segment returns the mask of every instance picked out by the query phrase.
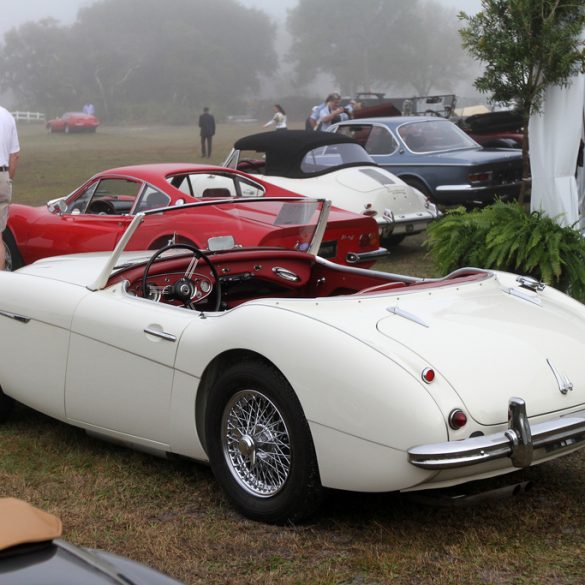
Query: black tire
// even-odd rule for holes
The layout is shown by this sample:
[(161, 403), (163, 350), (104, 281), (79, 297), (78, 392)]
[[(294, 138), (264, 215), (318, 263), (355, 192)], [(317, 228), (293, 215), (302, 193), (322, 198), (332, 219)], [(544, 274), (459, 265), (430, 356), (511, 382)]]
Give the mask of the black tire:
[[(298, 522), (314, 512), (322, 499), (323, 491), (320, 481), (316, 457), (309, 426), (297, 397), (289, 383), (276, 368), (262, 361), (250, 359), (230, 366), (224, 371), (211, 390), (206, 415), (206, 444), (213, 473), (228, 499), (241, 514), (254, 520), (278, 524)], [(254, 419), (253, 428), (247, 421)]]
[(0, 388), (0, 423), (5, 422), (9, 417), (13, 409), (14, 405), (14, 400), (10, 397), (5, 395)]
[(6, 260), (5, 271), (13, 271), (23, 266), (22, 258), (19, 252), (13, 236), (9, 229), (5, 229), (2, 235), (3, 243), (5, 250)]
[(405, 234), (402, 234), (398, 235), (392, 235), (388, 237), (381, 240), (381, 245), (385, 247), (391, 246), (395, 246), (399, 245), (405, 238), (406, 236)]

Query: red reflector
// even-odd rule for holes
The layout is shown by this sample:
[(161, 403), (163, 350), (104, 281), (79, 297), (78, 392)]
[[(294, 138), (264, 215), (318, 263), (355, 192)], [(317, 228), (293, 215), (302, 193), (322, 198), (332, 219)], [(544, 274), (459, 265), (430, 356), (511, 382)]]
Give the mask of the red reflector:
[(466, 425), (467, 421), (467, 416), (462, 410), (458, 409), (453, 409), (450, 414), (448, 422), (450, 427), (455, 430), (461, 429), (462, 427)]
[(422, 373), (422, 379), (427, 383), (431, 383), (435, 378), (435, 373), (433, 369), (431, 368), (425, 368)]

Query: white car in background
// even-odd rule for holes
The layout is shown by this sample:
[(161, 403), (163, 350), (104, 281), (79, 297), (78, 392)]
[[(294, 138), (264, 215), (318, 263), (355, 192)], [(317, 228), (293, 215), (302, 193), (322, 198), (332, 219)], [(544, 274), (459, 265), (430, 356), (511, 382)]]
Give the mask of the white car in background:
[(388, 171), (378, 166), (362, 146), (350, 137), (324, 132), (299, 130), (265, 132), (244, 137), (237, 141), (223, 166), (244, 171), (253, 174), (261, 174), (266, 181), (309, 197), (327, 197), (337, 207), (375, 218), (379, 226), (381, 245), (385, 246), (398, 244), (407, 236), (423, 232), (428, 224), (441, 215), (438, 209), (426, 196)]

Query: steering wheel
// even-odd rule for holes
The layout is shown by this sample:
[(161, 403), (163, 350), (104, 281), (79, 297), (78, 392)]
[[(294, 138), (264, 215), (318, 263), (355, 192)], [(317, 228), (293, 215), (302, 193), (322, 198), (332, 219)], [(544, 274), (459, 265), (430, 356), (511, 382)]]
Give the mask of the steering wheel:
[(243, 170), (246, 172), (261, 174), (264, 174), (265, 165), (265, 161), (256, 159), (247, 158), (239, 159), (238, 165), (238, 169)]
[(91, 213), (101, 215), (113, 215), (115, 212), (113, 204), (111, 202), (104, 200), (96, 200), (91, 203), (87, 209), (87, 213)]
[[(181, 243), (167, 245), (156, 251), (146, 264), (142, 280), (142, 294), (144, 298), (154, 298), (158, 300), (164, 296), (170, 300), (179, 300), (186, 307), (195, 309), (195, 305), (211, 295), (214, 290), (216, 297), (213, 311), (218, 311), (221, 303), (221, 283), (216, 269), (207, 255), (194, 245)], [(154, 287), (148, 283), (148, 277), (152, 266), (161, 255), (170, 249), (185, 249), (190, 251), (193, 255), (184, 275), (172, 285), (161, 287)], [(195, 273), (199, 259), (202, 259), (210, 270), (213, 282), (209, 282), (208, 278)]]

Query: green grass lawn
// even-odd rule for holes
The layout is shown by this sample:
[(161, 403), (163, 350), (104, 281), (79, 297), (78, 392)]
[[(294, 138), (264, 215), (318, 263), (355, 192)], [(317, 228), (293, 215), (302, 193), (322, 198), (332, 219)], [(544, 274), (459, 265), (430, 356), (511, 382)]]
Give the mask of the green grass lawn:
[[(243, 520), (223, 499), (208, 467), (190, 462), (162, 460), (93, 439), (82, 432), (19, 406), (11, 419), (0, 427), (0, 495), (21, 497), (63, 518), (64, 538), (85, 546), (102, 548), (140, 560), (192, 585), (307, 584), (339, 585), (424, 584), (583, 584), (585, 569), (585, 454), (579, 453), (461, 491), (499, 486), (512, 481), (532, 481), (533, 489), (524, 495), (467, 506), (450, 504), (441, 498), (432, 504), (405, 494), (362, 494), (332, 493), (317, 516), (304, 526), (274, 527)], [(94, 135), (49, 135), (37, 126), (20, 127), (22, 155), (14, 188), (15, 201), (37, 204), (67, 193), (97, 171), (114, 166), (163, 160), (198, 161), (198, 138), (196, 128), (102, 128)], [(432, 271), (418, 237), (398, 247), (381, 268), (394, 271), (429, 275)], [(251, 126), (219, 126), (213, 161), (221, 162), (236, 137), (262, 130)], [(349, 453), (346, 465), (354, 465)]]

